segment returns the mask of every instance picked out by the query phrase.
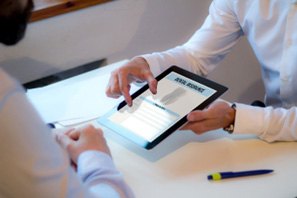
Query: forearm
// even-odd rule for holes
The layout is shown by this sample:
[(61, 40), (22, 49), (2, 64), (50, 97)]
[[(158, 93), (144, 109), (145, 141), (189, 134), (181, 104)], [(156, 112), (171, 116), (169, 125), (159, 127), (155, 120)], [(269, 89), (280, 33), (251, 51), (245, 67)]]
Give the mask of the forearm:
[(149, 64), (154, 74), (155, 75), (159, 74), (171, 65), (177, 65), (195, 73), (205, 76), (218, 65), (218, 64), (232, 48), (243, 34), (243, 33), (237, 19), (234, 15), (232, 10), (221, 1), (216, 1), (211, 4), (209, 14), (201, 28), (195, 32), (191, 38), (184, 44), (163, 52), (143, 55)]
[[(207, 72), (203, 71), (200, 71), (199, 68), (204, 68), (201, 66), (196, 67), (197, 64), (193, 64), (197, 62), (198, 61), (193, 58), (195, 57), (190, 56), (189, 53), (184, 46), (179, 46), (174, 48), (163, 52), (154, 52), (156, 53), (142, 55), (142, 56), (147, 62), (148, 63), (153, 74), (156, 76), (167, 69), (168, 68), (173, 65), (176, 65), (182, 67), (187, 70), (200, 74), (204, 74)], [(198, 69), (198, 72), (194, 71)]]
[(127, 198), (134, 197), (132, 192), (125, 182), (122, 175), (120, 173), (115, 167), (111, 157), (104, 153), (99, 152), (95, 151), (88, 151), (83, 153), (79, 156), (78, 163), (78, 174), (91, 192), (95, 197), (114, 197)]
[(50, 131), (43, 122), (26, 97), (20, 85), (18, 85), (0, 70), (0, 77), (2, 80), (0, 87), (0, 119), (1, 131), (0, 136), (1, 164), (0, 179), (1, 183), (0, 192), (0, 197), (37, 197), (41, 195), (45, 197), (87, 197), (87, 193), (81, 184), (79, 178), (69, 166), (69, 159), (52, 137)]
[(234, 134), (255, 134), (260, 138), (268, 142), (279, 141), (297, 141), (297, 109), (296, 107), (289, 109), (277, 108), (275, 109), (271, 107), (262, 108), (260, 107), (253, 107), (248, 105), (238, 104), (237, 105), (235, 123)]

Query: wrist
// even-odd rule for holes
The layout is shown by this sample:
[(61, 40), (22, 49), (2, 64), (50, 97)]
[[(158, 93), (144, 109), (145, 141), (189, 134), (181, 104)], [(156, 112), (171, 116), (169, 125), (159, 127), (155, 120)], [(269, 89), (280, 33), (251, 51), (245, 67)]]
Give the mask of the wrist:
[(146, 69), (150, 69), (150, 67), (146, 59), (140, 56), (135, 56), (137, 57), (132, 58), (132, 61), (136, 63), (138, 65), (142, 65), (146, 67)]
[(230, 107), (230, 108), (227, 114), (228, 125), (223, 128), (223, 130), (224, 130), (229, 133), (232, 134), (234, 130), (235, 123), (236, 109), (236, 104), (233, 103)]

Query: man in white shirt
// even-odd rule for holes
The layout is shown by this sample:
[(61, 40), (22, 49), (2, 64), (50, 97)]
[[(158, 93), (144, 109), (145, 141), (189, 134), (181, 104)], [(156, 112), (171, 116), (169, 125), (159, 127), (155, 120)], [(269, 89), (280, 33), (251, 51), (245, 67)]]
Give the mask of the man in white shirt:
[(205, 76), (216, 67), (237, 42), (241, 36), (246, 36), (255, 54), (261, 65), (263, 79), (266, 92), (265, 102), (268, 107), (262, 108), (241, 104), (232, 107), (225, 102), (216, 102), (207, 109), (202, 111), (194, 111), (188, 115), (188, 123), (183, 129), (190, 129), (199, 134), (210, 130), (227, 127), (229, 132), (238, 133), (252, 133), (257, 135), (262, 139), (269, 142), (276, 141), (297, 141), (297, 87), (294, 83), (297, 79), (297, 25), (297, 0), (247, 0), (243, 1), (235, 0), (214, 0), (210, 6), (209, 14), (201, 28), (195, 33), (189, 41), (182, 45), (163, 52), (148, 54), (136, 57), (119, 69), (113, 72), (105, 94), (111, 97), (116, 97), (123, 95), (128, 104), (133, 105), (129, 93), (129, 84), (134, 81), (139, 80), (147, 81), (153, 94), (157, 91), (157, 83), (154, 77), (172, 65), (178, 65), (198, 74)]
[[(23, 88), (0, 68), (0, 182), (0, 197), (68, 197), (72, 198), (77, 197), (108, 197), (112, 198), (123, 197), (133, 197), (132, 192), (123, 180), (123, 176), (118, 172), (113, 163), (110, 152), (103, 136), (101, 129), (97, 129), (92, 126), (86, 126), (82, 128), (72, 129), (64, 133), (57, 133), (56, 138), (62, 147), (56, 142), (50, 129), (46, 126), (28, 100), (25, 95)], [(26, 27), (33, 5), (32, 0), (0, 0), (0, 42), (6, 45), (13, 45), (23, 38)], [(70, 165), (70, 161), (74, 165), (75, 169)]]

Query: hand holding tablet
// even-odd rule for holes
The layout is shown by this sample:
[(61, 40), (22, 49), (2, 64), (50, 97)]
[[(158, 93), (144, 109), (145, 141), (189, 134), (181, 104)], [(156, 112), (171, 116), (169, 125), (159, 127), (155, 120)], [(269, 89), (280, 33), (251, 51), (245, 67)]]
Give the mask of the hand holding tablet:
[(188, 113), (194, 110), (199, 110), (203, 109), (223, 94), (227, 89), (226, 87), (214, 82), (182, 69), (176, 66), (172, 66), (156, 78), (158, 82), (157, 94), (153, 95), (150, 91), (148, 85), (146, 85), (132, 95), (133, 102), (133, 106), (129, 107), (124, 100), (116, 107), (103, 116), (98, 119), (99, 123), (103, 125), (139, 145), (147, 149), (151, 149), (180, 127), (187, 121), (186, 117)]

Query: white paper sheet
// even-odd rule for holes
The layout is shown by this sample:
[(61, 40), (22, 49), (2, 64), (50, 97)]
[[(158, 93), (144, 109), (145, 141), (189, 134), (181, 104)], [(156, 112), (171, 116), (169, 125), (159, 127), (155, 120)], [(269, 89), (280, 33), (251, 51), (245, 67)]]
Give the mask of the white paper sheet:
[[(83, 120), (93, 119), (102, 115), (123, 100), (123, 98), (116, 99), (108, 98), (105, 94), (105, 89), (109, 79), (111, 70), (124, 63), (120, 62), (115, 64), (91, 71), (81, 75), (56, 83), (41, 88), (29, 89), (27, 95), (45, 122), (49, 123), (62, 122), (70, 124), (74, 122), (80, 122)], [(140, 87), (132, 86), (130, 91), (133, 92)]]

